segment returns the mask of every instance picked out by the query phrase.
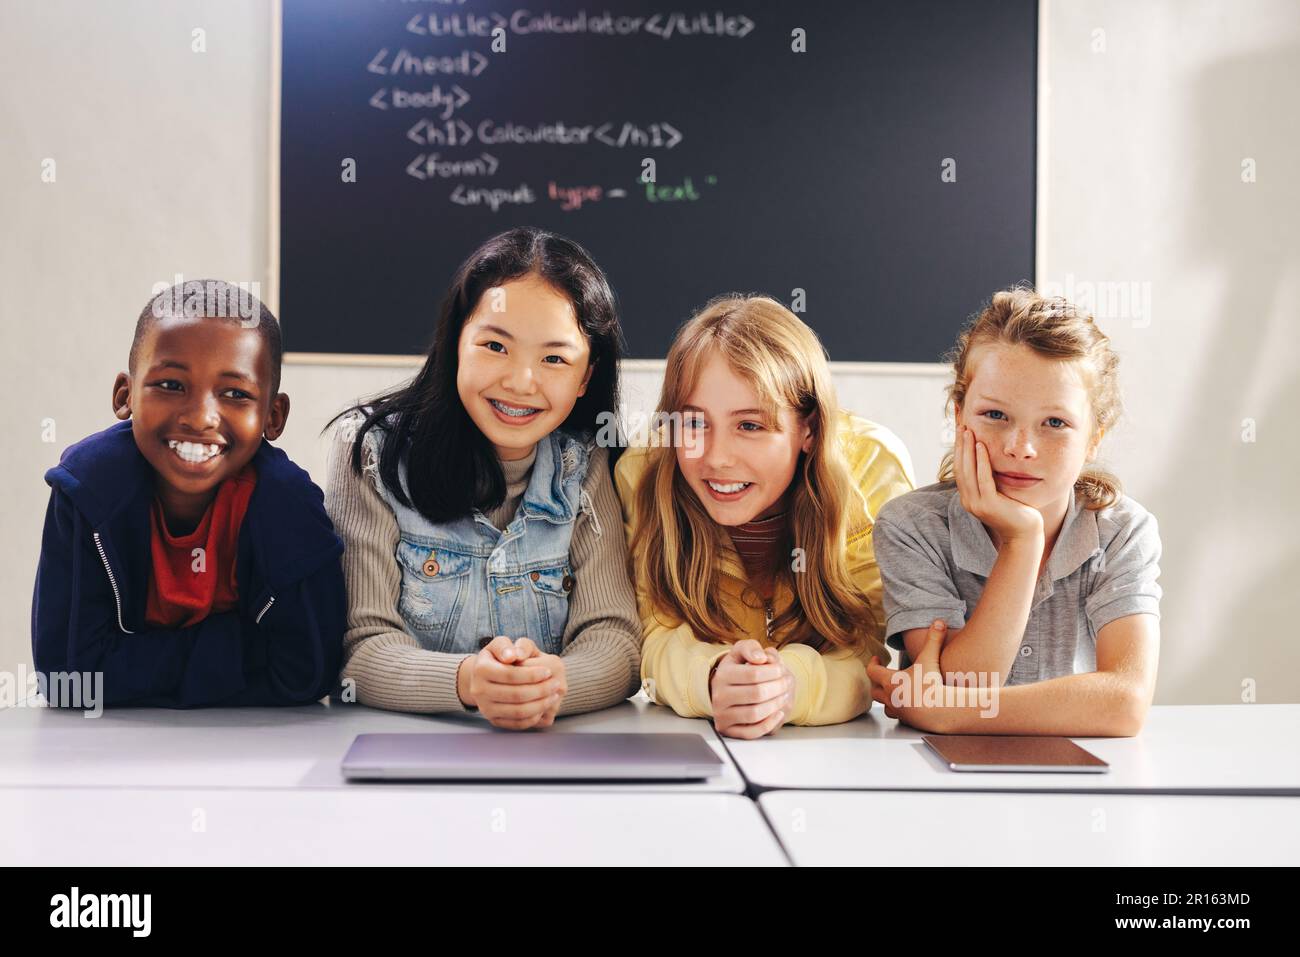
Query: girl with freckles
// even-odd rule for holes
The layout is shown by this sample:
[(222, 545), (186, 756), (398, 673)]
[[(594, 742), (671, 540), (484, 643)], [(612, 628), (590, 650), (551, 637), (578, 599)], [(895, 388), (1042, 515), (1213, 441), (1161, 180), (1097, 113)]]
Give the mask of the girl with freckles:
[(616, 484), (623, 503), (644, 635), (641, 675), (652, 698), (686, 717), (712, 717), (718, 732), (732, 737), (759, 738), (786, 724), (819, 725), (849, 721), (871, 708), (872, 696), (865, 663), (884, 649), (880, 577), (873, 554), (873, 517), (888, 500), (913, 488), (910, 460), (901, 442), (886, 429), (838, 409), (825, 352), (813, 331), (782, 305), (770, 298), (730, 296), (715, 300), (683, 327), (670, 349), (656, 419), (668, 423), (653, 447), (627, 450), (616, 468)]
[[(922, 730), (945, 733), (1129, 736), (1139, 732), (1154, 693), (1159, 641), (1159, 538), (1155, 517), (1121, 491), (1117, 479), (1093, 465), (1099, 444), (1119, 417), (1118, 358), (1092, 319), (1064, 301), (1019, 288), (998, 292), (957, 341), (949, 397), (956, 424), (956, 443), (941, 465), (940, 482), (894, 500), (881, 512), (876, 528), (876, 550), (884, 580), (888, 643), (903, 652), (903, 674), (873, 663), (870, 670), (886, 714)], [(956, 692), (961, 686), (998, 689), (987, 703)], [(927, 680), (947, 692), (919, 695)]]

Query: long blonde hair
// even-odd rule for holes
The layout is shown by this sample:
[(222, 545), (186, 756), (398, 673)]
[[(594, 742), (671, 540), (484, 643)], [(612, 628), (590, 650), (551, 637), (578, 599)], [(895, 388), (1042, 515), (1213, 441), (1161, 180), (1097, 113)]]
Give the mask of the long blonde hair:
[[(953, 380), (947, 390), (947, 408), (951, 412), (964, 404), (970, 382), (970, 354), (976, 346), (986, 344), (1023, 345), (1044, 358), (1080, 362), (1086, 367), (1094, 433), (1110, 429), (1122, 413), (1118, 379), (1118, 357), (1090, 314), (1082, 312), (1062, 297), (1045, 297), (1028, 287), (1018, 286), (995, 293), (986, 307), (965, 327), (947, 358), (953, 365)], [(1075, 483), (1075, 493), (1081, 496), (1085, 507), (1096, 511), (1115, 504), (1123, 490), (1117, 477), (1102, 469), (1091, 465), (1082, 471)], [(950, 449), (940, 464), (939, 481), (953, 481), (953, 453)]]
[[(732, 295), (716, 298), (681, 328), (669, 350), (657, 418), (681, 411), (710, 356), (719, 355), (754, 389), (774, 423), (783, 407), (805, 419), (813, 437), (810, 451), (801, 454), (791, 491), (787, 546), (801, 547), (805, 561), (799, 573), (787, 561), (777, 563), (774, 582), (786, 584), (794, 599), (788, 608), (777, 610), (772, 626), (776, 644), (799, 642), (858, 648), (877, 625), (868, 598), (850, 576), (845, 555), (848, 536), (869, 524), (865, 502), (853, 482), (838, 444), (839, 411), (825, 351), (814, 332), (780, 303), (767, 297)], [(676, 624), (687, 623), (701, 640), (737, 641), (746, 635), (722, 602), (720, 558), (732, 546), (727, 532), (713, 521), (678, 469), (674, 440), (650, 449), (648, 465), (635, 492), (636, 531), (630, 544), (635, 576), (643, 583), (656, 613)]]

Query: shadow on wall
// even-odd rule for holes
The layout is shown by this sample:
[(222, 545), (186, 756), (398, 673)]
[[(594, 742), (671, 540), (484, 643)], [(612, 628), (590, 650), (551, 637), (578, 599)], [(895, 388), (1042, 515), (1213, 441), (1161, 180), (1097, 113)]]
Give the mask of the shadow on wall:
[[(1300, 672), (1277, 664), (1293, 641), (1294, 593), (1300, 584), (1300, 526), (1295, 469), (1300, 462), (1300, 352), (1295, 339), (1300, 312), (1294, 298), (1300, 284), (1300, 173), (1294, 164), (1300, 129), (1294, 94), (1300, 87), (1300, 46), (1286, 46), (1220, 61), (1202, 73), (1192, 92), (1191, 141), (1156, 162), (1196, 163), (1182, 221), (1171, 221), (1165, 238), (1184, 263), (1183, 274), (1199, 280), (1207, 271), (1214, 297), (1197, 305), (1198, 316), (1163, 315), (1164, 324), (1181, 323), (1212, 340), (1196, 351), (1201, 365), (1178, 376), (1195, 384), (1185, 409), (1168, 418), (1185, 431), (1169, 445), (1175, 451), (1152, 486), (1164, 545), (1161, 580), (1165, 588), (1162, 631), (1166, 647), (1211, 626), (1220, 632), (1195, 642), (1208, 652), (1173, 674), (1162, 670), (1158, 700), (1190, 701), (1195, 688), (1214, 688), (1211, 703), (1240, 703), (1245, 682), (1253, 682), (1258, 702), (1300, 702)], [(1197, 617), (1191, 603), (1176, 600), (1205, 589), (1227, 589), (1215, 604), (1221, 611), (1212, 622)], [(1243, 160), (1255, 159), (1255, 183), (1242, 182)]]

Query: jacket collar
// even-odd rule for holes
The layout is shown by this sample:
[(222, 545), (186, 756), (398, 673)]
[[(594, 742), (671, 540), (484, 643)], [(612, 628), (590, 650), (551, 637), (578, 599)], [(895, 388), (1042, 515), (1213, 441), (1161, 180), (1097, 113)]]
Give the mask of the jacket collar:
[(572, 522), (575, 514), (573, 505), (563, 491), (566, 482), (576, 469), (584, 472), (585, 447), (582, 442), (560, 430), (555, 430), (537, 443), (535, 459), (528, 484), (524, 492), (520, 508), (528, 517), (543, 519), (558, 524)]
[[(284, 452), (263, 439), (251, 462), (258, 477), (241, 533), (247, 532), (261, 576), (274, 592), (305, 577), (341, 552), (342, 546), (323, 507), (323, 495), (304, 470), (291, 461)], [(59, 464), (45, 472), (47, 484), (64, 492), (100, 538), (109, 543), (122, 542), (122, 552), (141, 558), (138, 554), (141, 538), (147, 544), (149, 532), (148, 513), (154, 493), (154, 471), (136, 446), (129, 419), (92, 435), (65, 450)], [(115, 572), (128, 572), (120, 553), (113, 564)]]

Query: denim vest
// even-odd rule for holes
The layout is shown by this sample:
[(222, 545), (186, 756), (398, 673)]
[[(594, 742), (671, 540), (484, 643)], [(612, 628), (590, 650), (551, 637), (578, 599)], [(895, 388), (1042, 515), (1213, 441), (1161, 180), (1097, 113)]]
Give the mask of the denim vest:
[[(401, 532), (395, 556), (402, 572), (399, 610), (409, 631), (427, 651), (473, 655), (493, 636), (528, 637), (545, 653), (560, 655), (574, 581), (570, 565), (570, 544), (576, 516), (589, 499), (581, 487), (588, 468), (590, 448), (577, 438), (557, 430), (538, 442), (530, 478), (515, 515), (504, 531), (496, 529), (477, 507), (469, 516), (434, 524), (416, 510), (397, 501), (376, 472), (376, 486), (395, 515)], [(375, 463), (386, 434), (376, 427), (366, 434), (367, 445), (374, 439)], [(405, 459), (397, 470), (404, 490), (409, 490)]]

